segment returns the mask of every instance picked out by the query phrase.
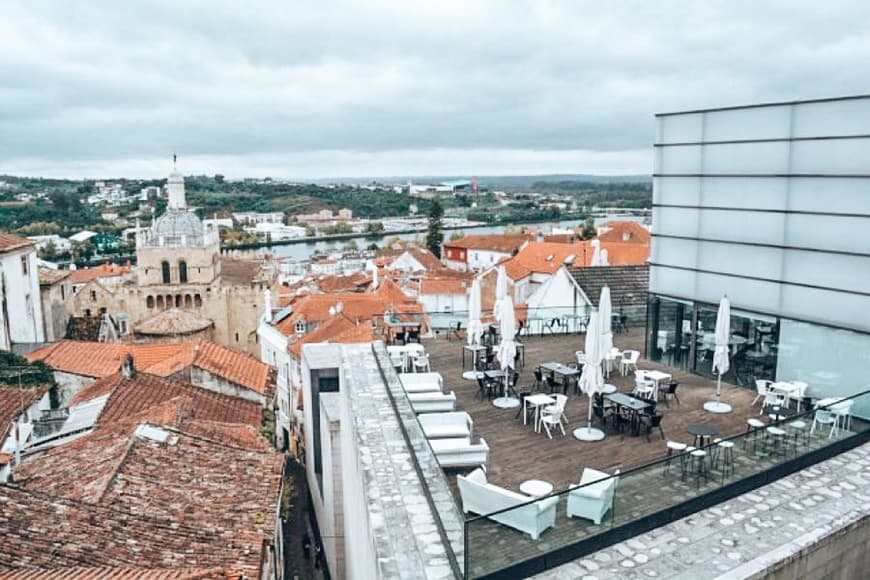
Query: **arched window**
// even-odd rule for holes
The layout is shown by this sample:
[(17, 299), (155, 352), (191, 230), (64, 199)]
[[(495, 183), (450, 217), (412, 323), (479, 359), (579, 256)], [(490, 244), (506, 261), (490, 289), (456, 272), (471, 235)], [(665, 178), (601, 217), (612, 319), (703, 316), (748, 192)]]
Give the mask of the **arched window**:
[(187, 283), (188, 279), (187, 270), (187, 266), (186, 261), (182, 260), (178, 263), (179, 273), (179, 283)]
[(146, 307), (149, 309), (153, 309), (155, 304), (154, 297), (149, 295), (146, 299)]
[(189, 293), (184, 296), (184, 306), (187, 310), (188, 309), (192, 308), (193, 304), (192, 297)]
[(194, 295), (194, 303), (196, 308), (201, 308), (202, 306), (202, 300), (201, 295), (197, 293), (197, 294)]
[(180, 294), (176, 294), (178, 295), (175, 295), (175, 306), (176, 308), (180, 308), (182, 303), (182, 297)]
[(165, 307), (164, 298), (161, 294), (156, 297), (156, 305), (158, 309), (164, 309)]
[(162, 281), (165, 285), (170, 283), (170, 267), (169, 262), (165, 260), (161, 262), (162, 274)]
[(172, 295), (166, 295), (166, 309), (169, 309), (173, 307), (174, 300)]

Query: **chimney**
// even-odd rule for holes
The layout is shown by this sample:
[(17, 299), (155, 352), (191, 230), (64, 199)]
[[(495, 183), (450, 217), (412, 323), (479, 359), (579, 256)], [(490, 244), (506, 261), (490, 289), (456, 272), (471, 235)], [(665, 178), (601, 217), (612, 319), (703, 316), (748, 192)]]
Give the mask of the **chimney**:
[(132, 355), (128, 354), (125, 359), (122, 365), (122, 375), (126, 378), (131, 379), (135, 377), (136, 373), (134, 360)]
[(268, 288), (264, 290), (264, 309), (263, 320), (270, 325), (273, 321), (272, 308), (272, 301), (271, 292)]

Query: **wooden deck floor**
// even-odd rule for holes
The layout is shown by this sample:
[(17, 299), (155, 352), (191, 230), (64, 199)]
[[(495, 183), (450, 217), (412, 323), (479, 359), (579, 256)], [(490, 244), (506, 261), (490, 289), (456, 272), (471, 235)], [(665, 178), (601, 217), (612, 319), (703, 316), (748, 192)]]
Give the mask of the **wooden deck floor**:
[[(570, 392), (566, 412), (569, 422), (567, 436), (556, 435), (550, 441), (544, 433), (535, 433), (530, 425), (524, 425), (521, 418), (515, 420), (516, 410), (495, 408), (490, 400), (479, 398), (477, 383), (462, 379), (462, 342), (441, 340), (425, 343), (433, 370), (443, 375), (445, 392), (454, 391), (457, 397), (457, 409), (466, 411), (473, 417), (475, 437), (483, 437), (491, 448), (487, 479), (499, 485), (516, 490), (521, 482), (530, 479), (541, 479), (551, 482), (557, 491), (577, 483), (584, 466), (609, 471), (637, 467), (665, 456), (665, 442), (656, 430), (648, 443), (645, 437), (607, 431), (606, 440), (599, 442), (580, 442), (571, 435), (571, 430), (585, 425), (588, 411), (588, 397)], [(659, 403), (658, 410), (664, 414), (663, 429), (667, 438), (690, 443), (693, 437), (685, 431), (689, 424), (706, 422), (714, 425), (722, 437), (745, 432), (747, 416), (758, 416), (758, 407), (750, 407), (756, 393), (744, 388), (723, 383), (723, 400), (733, 405), (735, 411), (721, 416), (703, 411), (702, 404), (714, 396), (716, 383), (704, 378), (641, 359), (637, 366), (642, 369), (661, 369), (672, 374), (680, 384), (678, 391), (680, 405)], [(534, 366), (549, 361), (572, 362), (575, 351), (582, 348), (584, 337), (578, 334), (540, 337), (522, 337), (525, 348), (525, 365), (521, 372), (520, 386), (532, 385)], [(618, 348), (642, 350), (643, 331), (637, 330), (614, 336), (614, 343)], [(617, 371), (608, 380), (622, 392), (632, 392), (633, 375), (622, 378)]]

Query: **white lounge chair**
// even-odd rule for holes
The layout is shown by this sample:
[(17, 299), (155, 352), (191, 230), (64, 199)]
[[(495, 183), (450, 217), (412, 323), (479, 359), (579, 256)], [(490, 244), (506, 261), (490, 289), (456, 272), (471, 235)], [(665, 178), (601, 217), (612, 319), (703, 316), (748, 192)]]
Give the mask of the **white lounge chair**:
[(515, 508), (488, 517), (495, 521), (530, 535), (533, 540), (539, 539), (541, 533), (555, 525), (556, 509), (559, 497), (550, 497), (531, 503), (534, 498), (488, 483), (483, 469), (477, 469), (467, 476), (457, 475), (457, 483), (462, 501), (463, 512), (485, 515), (507, 508)]
[[(567, 509), (567, 516), (572, 518), (576, 516), (592, 520), (598, 526), (606, 514), (612, 509), (618, 478), (604, 472), (588, 468), (584, 468), (579, 486), (583, 486), (568, 492)], [(619, 475), (618, 469), (614, 475)]]
[(465, 437), (470, 438), (473, 433), (473, 421), (470, 415), (465, 412), (446, 412), (442, 413), (425, 413), (418, 415), (418, 420), (423, 430), (424, 434), (428, 439), (459, 438)]
[(469, 437), (457, 438), (433, 439), (428, 442), (442, 468), (453, 467), (467, 467), (485, 465), (488, 460), (489, 448), (484, 439), (480, 439), (478, 443), (472, 443)]
[(453, 391), (448, 393), (436, 392), (410, 393), (407, 395), (412, 407), (416, 413), (446, 412), (455, 410), (456, 397)]
[(428, 373), (401, 373), (398, 375), (403, 387), (407, 393), (441, 392), (443, 385), (443, 379), (439, 372), (430, 372)]

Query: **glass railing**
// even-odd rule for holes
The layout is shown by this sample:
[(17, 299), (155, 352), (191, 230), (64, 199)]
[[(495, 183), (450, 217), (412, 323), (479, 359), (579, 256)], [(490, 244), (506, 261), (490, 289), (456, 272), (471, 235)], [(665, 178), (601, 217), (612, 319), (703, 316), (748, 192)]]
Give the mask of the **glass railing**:
[(393, 368), (390, 358), (384, 346), (380, 343), (374, 343), (373, 349), (396, 414), (403, 429), (406, 441), (411, 451), (415, 469), (427, 493), (426, 500), (436, 517), (436, 525), (448, 552), (445, 556), (457, 574), (462, 575), (464, 562), (464, 517), (458, 507), (451, 491), (445, 475), (426, 437), (401, 383)]
[[(458, 477), (460, 501), (488, 514), (469, 517), (465, 523), (465, 577), (522, 577), (542, 571), (663, 525), (785, 476), (869, 440), (870, 426), (863, 411), (870, 410), (870, 390), (846, 398), (818, 401), (812, 409), (783, 418), (761, 415), (763, 426), (737, 435), (710, 442), (694, 452), (682, 452), (619, 474), (602, 474), (603, 479), (578, 485), (528, 502), (518, 503), (516, 491), (500, 494), (499, 488), (481, 483), (481, 473)], [(502, 509), (485, 510), (486, 506), (507, 506)]]

